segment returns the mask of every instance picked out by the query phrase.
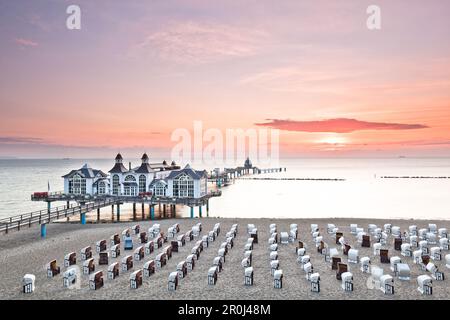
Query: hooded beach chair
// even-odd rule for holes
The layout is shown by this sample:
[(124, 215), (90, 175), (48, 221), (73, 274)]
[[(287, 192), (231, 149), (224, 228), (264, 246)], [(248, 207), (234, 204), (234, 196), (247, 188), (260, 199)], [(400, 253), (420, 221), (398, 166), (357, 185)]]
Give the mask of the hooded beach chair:
[(47, 265), (47, 277), (51, 278), (60, 273), (60, 268), (61, 267), (57, 266), (57, 262), (55, 258), (54, 260), (50, 261)]
[(107, 252), (100, 252), (99, 255), (99, 260), (98, 264), (101, 265), (108, 265), (109, 263), (109, 253)]
[(382, 275), (380, 278), (380, 289), (383, 293), (393, 295), (394, 293), (394, 280), (392, 276), (390, 275)]
[(33, 293), (35, 289), (35, 275), (31, 274), (25, 274), (22, 280), (22, 292), (25, 293)]
[(273, 276), (275, 271), (278, 270), (279, 266), (279, 260), (272, 260), (270, 261), (271, 275)]
[(253, 268), (251, 267), (246, 267), (244, 271), (244, 285), (248, 286), (252, 286), (253, 284)]
[(134, 252), (134, 260), (137, 261), (141, 261), (144, 257), (144, 247), (142, 246), (140, 246), (136, 248)]
[(218, 256), (213, 259), (213, 263), (212, 265), (217, 267), (217, 272), (219, 273), (221, 272), (223, 267), (222, 258), (219, 256)]
[(283, 288), (282, 287), (283, 279), (283, 271), (280, 269), (274, 272), (273, 278), (273, 282), (274, 288), (279, 289)]
[(149, 277), (156, 272), (155, 262), (154, 260), (150, 260), (146, 262), (145, 261), (143, 268), (144, 275), (145, 277)]
[(186, 236), (185, 234), (180, 234), (182, 235), (178, 235), (177, 239), (179, 248), (180, 247), (183, 247), (185, 245), (186, 241)]
[(406, 257), (410, 257), (412, 256), (412, 252), (411, 245), (410, 243), (404, 243), (402, 244), (401, 245), (401, 255)]
[(288, 244), (289, 242), (289, 234), (286, 232), (281, 232), (280, 235), (280, 240), (281, 244)]
[(350, 249), (348, 252), (348, 263), (353, 263), (355, 264), (359, 263), (359, 251), (356, 249)]
[(400, 227), (396, 226), (393, 226), (391, 229), (391, 233), (394, 238), (400, 238), (401, 236), (401, 231)]
[(380, 262), (383, 263), (390, 263), (390, 258), (389, 260), (388, 251), (389, 253), (388, 249), (380, 249)]
[(153, 240), (148, 242), (144, 245), (145, 254), (148, 255), (149, 255), (154, 252), (154, 242)]
[(119, 276), (119, 263), (117, 262), (113, 262), (115, 263), (110, 264), (107, 269), (108, 275), (107, 274), (108, 279), (112, 280)]
[(127, 271), (133, 268), (133, 257), (130, 255), (126, 255), (128, 256), (123, 257), (121, 261), (122, 269), (122, 271)]
[(394, 275), (397, 275), (397, 266), (400, 262), (401, 264), (401, 258), (397, 256), (395, 256), (390, 258), (390, 269), (393, 273), (394, 271)]
[(420, 241), (419, 242), (419, 246), (418, 246), (421, 251), (422, 249), (423, 254), (428, 254), (429, 252), (428, 241), (426, 240), (422, 240)]
[(95, 271), (95, 265), (94, 260), (93, 258), (89, 258), (83, 262), (83, 274), (88, 275)]
[(364, 273), (370, 273), (370, 266), (371, 262), (369, 257), (362, 257), (360, 260), (360, 270)]
[(179, 273), (175, 271), (170, 273), (168, 279), (168, 290), (170, 291), (174, 291), (177, 289), (178, 283), (178, 279)]
[(136, 224), (138, 225), (133, 225), (132, 227), (132, 231), (134, 235), (136, 235), (140, 233), (140, 225)]
[(101, 240), (96, 242), (96, 252), (98, 253), (106, 250), (107, 248), (107, 243), (105, 239)]
[(141, 244), (144, 244), (148, 242), (148, 237), (146, 232), (141, 232), (140, 235), (140, 240)]
[(347, 264), (341, 263), (339, 262), (337, 265), (336, 279), (339, 280), (341, 280), (341, 275), (349, 270)]
[(440, 261), (442, 260), (442, 256), (441, 249), (440, 247), (432, 247), (430, 250), (430, 258), (435, 261)]
[(130, 287), (131, 289), (135, 289), (139, 288), (142, 284), (143, 279), (142, 278), (142, 270), (136, 270), (138, 271), (134, 271), (130, 276)]
[(401, 280), (410, 280), (410, 268), (408, 264), (406, 263), (400, 263), (396, 265), (397, 271), (397, 277)]
[(381, 268), (377, 266), (372, 266), (371, 269), (372, 284), (373, 284), (375, 289), (380, 289), (381, 284), (380, 279), (382, 275), (383, 277), (384, 272), (385, 271)]
[(432, 274), (432, 278), (435, 280), (439, 281), (443, 281), (444, 279), (444, 273), (439, 271), (437, 266), (433, 263), (429, 262), (426, 266), (426, 270)]
[(63, 286), (66, 287), (70, 287), (70, 286), (75, 284), (77, 280), (77, 269), (75, 268), (71, 268), (69, 269), (63, 273)]
[(439, 228), (438, 231), (439, 238), (448, 238), (448, 232), (446, 228)]
[(306, 276), (305, 276), (308, 281), (310, 280), (310, 277), (313, 272), (313, 266), (311, 262), (310, 261), (308, 262), (307, 263), (303, 265), (303, 271), (305, 272)]
[(395, 238), (394, 241), (394, 250), (399, 251), (401, 251), (402, 241), (402, 239), (400, 238)]
[(353, 274), (350, 272), (345, 272), (340, 275), (341, 281), (341, 286), (344, 291), (348, 291), (349, 292), (353, 291)]
[(193, 254), (191, 254), (187, 256), (186, 261), (188, 270), (191, 271), (194, 269), (195, 265), (195, 255)]
[(114, 246), (115, 245), (120, 244), (120, 239), (119, 234), (115, 234), (110, 237), (110, 246)]
[(354, 235), (358, 234), (357, 233), (357, 230), (355, 230), (359, 227), (358, 226), (357, 224), (350, 224), (350, 233)]
[(114, 245), (110, 247), (111, 255), (112, 258), (116, 258), (120, 256), (120, 244), (115, 244), (117, 245)]
[(208, 268), (208, 285), (215, 285), (217, 281), (217, 272), (218, 274), (217, 267), (215, 266)]
[(439, 245), (441, 249), (441, 250), (448, 251), (449, 249), (449, 242), (448, 238), (442, 238), (440, 239), (439, 240)]
[(426, 275), (419, 275), (417, 279), (418, 286), (418, 290), (421, 294), (426, 295), (432, 295), (432, 279), (430, 276)]
[(310, 288), (311, 292), (315, 292), (319, 293), (320, 291), (320, 274), (316, 272), (317, 273), (312, 273), (309, 278), (310, 282)]
[(269, 251), (277, 251), (278, 249), (278, 245), (277, 244), (273, 244), (269, 246)]
[(412, 235), (413, 236), (417, 236), (417, 226), (415, 225), (410, 225), (412, 226), (408, 226), (410, 227), (408, 228), (410, 236)]
[(386, 224), (384, 224), (384, 231), (386, 234), (390, 234), (391, 232), (392, 224), (388, 223)]
[(91, 246), (87, 246), (87, 247), (82, 248), (80, 252), (82, 262), (90, 258), (92, 258), (92, 250)]
[(97, 271), (89, 276), (89, 286), (91, 290), (96, 290), (102, 287), (103, 287), (104, 282), (103, 275), (103, 271)]
[(437, 225), (435, 224), (428, 224), (428, 231), (435, 234), (438, 232)]
[(66, 267), (66, 268), (77, 263), (77, 254), (74, 252), (70, 252), (64, 256), (64, 267)]
[(380, 243), (374, 243), (373, 246), (373, 254), (374, 256), (378, 256), (380, 255), (380, 251), (382, 247), (382, 244)]
[(166, 264), (166, 258), (167, 260), (166, 253), (164, 252), (162, 252), (158, 254), (155, 259), (156, 261), (156, 268), (158, 269), (162, 269)]
[(244, 252), (244, 258), (250, 259), (249, 260), (251, 265), (252, 261), (252, 250), (248, 250)]

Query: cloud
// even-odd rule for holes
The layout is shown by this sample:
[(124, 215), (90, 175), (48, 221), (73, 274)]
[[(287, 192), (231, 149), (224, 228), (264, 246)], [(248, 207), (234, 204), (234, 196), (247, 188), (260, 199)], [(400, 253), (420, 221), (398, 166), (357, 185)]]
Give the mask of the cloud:
[(362, 121), (354, 119), (344, 118), (335, 118), (337, 119), (332, 119), (313, 121), (297, 121), (293, 120), (265, 119), (271, 122), (261, 123), (256, 123), (257, 126), (265, 126), (287, 131), (308, 132), (322, 132), (345, 133), (364, 130), (405, 130), (429, 128), (428, 126), (420, 124), (408, 124), (392, 123), (374, 122)]
[(21, 38), (15, 38), (14, 40), (16, 44), (17, 44), (23, 47), (34, 47), (38, 46), (38, 43), (29, 39)]
[(43, 142), (44, 141), (40, 138), (26, 137), (16, 137), (6, 136), (4, 137), (0, 137), (0, 144), (39, 144)]
[(214, 23), (201, 23), (190, 21), (185, 22), (170, 23), (162, 30), (150, 34), (144, 40), (133, 47), (130, 55), (152, 54), (163, 60), (174, 62), (178, 64), (191, 64), (195, 65), (213, 62), (231, 58), (251, 56), (257, 52), (261, 42), (266, 36), (265, 32), (244, 27), (236, 27)]

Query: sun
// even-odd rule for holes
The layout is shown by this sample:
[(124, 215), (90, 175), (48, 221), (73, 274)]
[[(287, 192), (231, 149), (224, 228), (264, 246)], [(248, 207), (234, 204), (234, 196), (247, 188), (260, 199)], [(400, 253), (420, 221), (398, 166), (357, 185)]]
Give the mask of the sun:
[(331, 135), (318, 140), (317, 142), (322, 144), (339, 145), (344, 145), (348, 143), (348, 140), (344, 137), (335, 135)]

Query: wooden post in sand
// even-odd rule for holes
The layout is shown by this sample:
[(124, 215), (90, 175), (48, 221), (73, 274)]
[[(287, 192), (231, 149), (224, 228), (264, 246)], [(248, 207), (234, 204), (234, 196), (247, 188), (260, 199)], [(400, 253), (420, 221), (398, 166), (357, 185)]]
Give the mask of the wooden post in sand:
[(101, 207), (97, 208), (97, 222), (101, 221), (100, 220), (100, 208)]
[(142, 220), (145, 220), (145, 205), (143, 201), (141, 207)]
[(111, 220), (114, 221), (114, 203), (112, 206), (111, 216)]
[(137, 217), (136, 216), (136, 203), (133, 203), (133, 221), (135, 221)]
[(120, 204), (119, 203), (115, 206), (117, 206), (117, 221), (120, 221)]

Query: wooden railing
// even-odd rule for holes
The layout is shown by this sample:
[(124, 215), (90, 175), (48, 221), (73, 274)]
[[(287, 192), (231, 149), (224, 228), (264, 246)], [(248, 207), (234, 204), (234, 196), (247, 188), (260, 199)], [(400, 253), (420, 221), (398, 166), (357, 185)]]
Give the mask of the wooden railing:
[(87, 203), (83, 205), (72, 205), (68, 207), (64, 206), (55, 207), (48, 210), (42, 210), (10, 217), (6, 218), (0, 220), (0, 232), (8, 233), (9, 230), (19, 230), (23, 227), (31, 227), (31, 225), (36, 224), (48, 223), (52, 221), (77, 214), (84, 213), (117, 203), (117, 199), (106, 199), (104, 200), (95, 202)]

